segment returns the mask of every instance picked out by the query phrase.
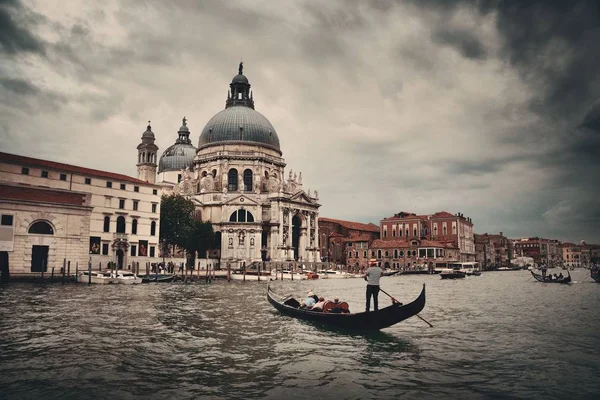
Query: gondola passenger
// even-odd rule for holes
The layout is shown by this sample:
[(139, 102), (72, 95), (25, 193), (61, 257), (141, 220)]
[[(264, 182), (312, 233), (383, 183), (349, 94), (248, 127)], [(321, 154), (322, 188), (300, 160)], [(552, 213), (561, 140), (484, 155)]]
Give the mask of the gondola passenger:
[(311, 310), (316, 311), (322, 311), (325, 303), (325, 301), (324, 297), (319, 297), (318, 300), (319, 301), (312, 306)]
[(303, 301), (300, 308), (312, 308), (316, 302), (314, 296), (315, 296), (313, 292), (311, 291), (312, 292), (308, 292), (306, 299)]
[(562, 275), (562, 271), (558, 276), (557, 280), (558, 279), (559, 280), (563, 280), (564, 278), (563, 273)]

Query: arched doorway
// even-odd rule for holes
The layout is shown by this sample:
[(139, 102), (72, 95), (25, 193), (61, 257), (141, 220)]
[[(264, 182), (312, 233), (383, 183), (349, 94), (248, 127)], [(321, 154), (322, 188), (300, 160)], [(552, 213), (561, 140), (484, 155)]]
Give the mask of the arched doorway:
[(297, 215), (292, 218), (292, 245), (294, 253), (294, 260), (298, 261), (299, 251), (299, 245), (301, 220)]
[[(47, 272), (48, 266), (49, 245), (32, 245), (31, 266), (31, 272)], [(29, 234), (40, 235), (54, 235), (54, 228), (46, 221), (36, 221), (29, 227), (28, 232)]]
[(117, 264), (118, 269), (123, 269), (124, 253), (124, 251), (120, 248), (116, 250)]

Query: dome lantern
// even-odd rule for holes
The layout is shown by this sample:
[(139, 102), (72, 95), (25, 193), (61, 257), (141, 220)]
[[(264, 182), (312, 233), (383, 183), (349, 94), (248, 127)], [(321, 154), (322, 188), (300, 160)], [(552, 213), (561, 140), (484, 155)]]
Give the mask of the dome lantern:
[(234, 106), (243, 106), (248, 107), (254, 109), (254, 102), (250, 92), (250, 85), (248, 80), (243, 74), (243, 62), (240, 62), (238, 71), (238, 75), (234, 76), (230, 85), (230, 92), (229, 90), (226, 102), (226, 108)]

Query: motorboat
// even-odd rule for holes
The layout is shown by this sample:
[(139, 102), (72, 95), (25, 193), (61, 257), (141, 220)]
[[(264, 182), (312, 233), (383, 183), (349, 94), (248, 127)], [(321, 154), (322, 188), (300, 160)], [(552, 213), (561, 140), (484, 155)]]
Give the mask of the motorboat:
[(132, 272), (119, 270), (112, 274), (115, 279), (116, 277), (117, 283), (122, 284), (138, 284), (143, 282), (142, 278), (137, 276)]
[(477, 262), (464, 262), (460, 263), (457, 263), (456, 266), (459, 266), (458, 270), (465, 273), (468, 276), (480, 276), (481, 272), (479, 271), (479, 267)]
[(117, 280), (115, 279), (110, 271), (80, 271), (77, 276), (77, 282), (82, 283), (102, 284), (106, 284), (117, 283)]
[(295, 272), (292, 270), (286, 269), (284, 270), (273, 270), (271, 273), (271, 277), (275, 280), (284, 280), (282, 279), (289, 280), (306, 280), (307, 278), (306, 274), (302, 272), (297, 271)]
[(445, 269), (440, 272), (441, 279), (462, 279), (466, 277), (466, 273), (456, 269)]

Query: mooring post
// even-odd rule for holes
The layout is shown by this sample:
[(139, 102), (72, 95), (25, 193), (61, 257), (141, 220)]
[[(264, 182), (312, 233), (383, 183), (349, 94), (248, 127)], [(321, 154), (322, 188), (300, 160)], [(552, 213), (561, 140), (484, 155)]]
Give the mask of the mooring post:
[(98, 271), (101, 271), (102, 265), (101, 261), (100, 263), (99, 261), (99, 265), (98, 269), (99, 267)]
[(64, 286), (65, 282), (66, 268), (66, 258), (64, 258), (63, 261), (62, 274), (62, 283)]
[(78, 272), (78, 260), (76, 263), (76, 270), (75, 277), (75, 281), (78, 282), (78, 277), (79, 279)]
[(91, 256), (88, 263), (88, 285), (91, 285), (91, 277), (92, 267)]
[(261, 268), (260, 263), (257, 268), (258, 271), (257, 280), (260, 281), (261, 275)]
[(70, 261), (67, 261), (67, 274), (68, 280), (71, 280), (70, 269)]
[(230, 262), (227, 262), (227, 281), (230, 282), (231, 280), (231, 270), (230, 266), (231, 268)]
[(207, 262), (206, 266), (206, 270), (205, 279), (208, 284), (209, 276), (209, 265)]
[(246, 272), (245, 265), (245, 261), (242, 262), (243, 276), (243, 280), (245, 283), (246, 277)]
[(54, 273), (54, 271), (55, 267), (52, 267), (51, 272), (51, 281), (49, 282), (53, 283)]

